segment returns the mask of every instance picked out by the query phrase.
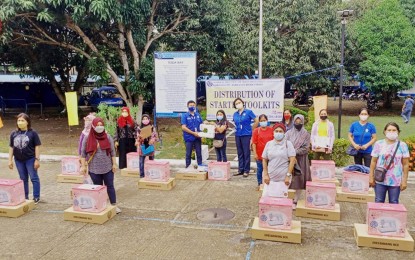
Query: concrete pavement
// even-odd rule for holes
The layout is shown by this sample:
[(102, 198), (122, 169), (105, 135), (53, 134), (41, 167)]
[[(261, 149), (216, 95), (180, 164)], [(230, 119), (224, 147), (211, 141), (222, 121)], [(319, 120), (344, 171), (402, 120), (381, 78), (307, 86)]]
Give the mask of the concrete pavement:
[[(358, 248), (353, 237), (353, 223), (365, 223), (366, 204), (342, 203), (342, 221), (335, 222), (293, 217), (303, 222), (302, 244), (296, 245), (283, 243), (252, 240), (248, 231), (253, 219), (257, 215), (259, 192), (255, 191), (256, 179), (253, 174), (249, 178), (233, 177), (229, 182), (196, 181), (177, 180), (177, 186), (171, 191), (137, 190), (136, 179), (117, 175), (115, 183), (118, 203), (123, 212), (103, 225), (63, 221), (63, 210), (71, 206), (72, 201), (69, 195), (72, 184), (56, 183), (56, 175), (60, 173), (60, 164), (57, 160), (47, 162), (42, 158), (41, 167), (39, 172), (41, 180), (41, 201), (34, 211), (17, 219), (0, 218), (0, 225), (2, 232), (0, 239), (0, 259), (229, 259), (315, 259), (380, 259), (415, 258), (414, 253), (364, 248)], [(196, 216), (199, 211), (217, 207), (226, 208), (235, 213), (235, 217), (229, 221), (217, 224), (202, 223)], [(407, 190), (401, 194), (401, 202), (408, 208), (408, 228), (412, 236), (415, 236), (415, 202), (414, 193), (415, 183), (411, 181)], [(7, 160), (0, 159), (1, 178), (19, 178), (16, 170), (11, 171), (7, 167)]]

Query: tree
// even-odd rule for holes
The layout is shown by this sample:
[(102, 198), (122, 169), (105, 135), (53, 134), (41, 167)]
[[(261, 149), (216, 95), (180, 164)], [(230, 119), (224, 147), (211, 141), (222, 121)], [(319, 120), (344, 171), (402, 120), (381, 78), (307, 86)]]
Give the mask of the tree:
[(359, 76), (371, 90), (383, 93), (384, 101), (384, 107), (389, 109), (392, 105), (392, 95), (398, 91), (407, 89), (412, 86), (415, 74), (415, 31), (409, 20), (405, 15), (402, 7), (397, 0), (379, 1), (377, 6), (363, 15), (363, 17), (355, 22), (352, 30), (355, 35), (359, 48), (363, 55), (363, 60), (359, 65)]
[[(7, 42), (19, 39), (27, 39), (35, 44), (42, 44), (59, 47), (78, 54), (83, 58), (87, 59), (90, 70), (104, 79), (108, 78), (113, 82), (128, 105), (134, 104), (138, 97), (138, 104), (141, 109), (146, 92), (146, 82), (142, 81), (141, 68), (147, 64), (155, 43), (165, 36), (176, 34), (186, 33), (185, 29), (198, 27), (202, 10), (208, 15), (212, 15), (206, 8), (210, 6), (205, 3), (210, 1), (182, 0), (169, 0), (165, 1), (157, 0), (65, 0), (4, 0), (0, 5), (0, 20), (4, 21), (5, 31), (2, 36), (3, 41)], [(54, 30), (48, 28), (55, 28), (66, 31), (68, 37), (79, 40), (75, 43), (64, 41), (58, 38)], [(218, 5), (226, 3), (226, 0), (222, 0), (215, 3)], [(19, 26), (23, 23), (29, 24), (25, 27)], [(123, 82), (118, 76), (123, 75)]]

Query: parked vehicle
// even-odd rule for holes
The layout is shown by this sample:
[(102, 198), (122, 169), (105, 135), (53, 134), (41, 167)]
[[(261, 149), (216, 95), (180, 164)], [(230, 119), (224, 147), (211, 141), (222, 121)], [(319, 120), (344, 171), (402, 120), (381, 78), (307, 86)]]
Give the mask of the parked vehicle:
[(98, 106), (100, 103), (104, 103), (110, 106), (114, 106), (118, 107), (126, 105), (125, 104), (125, 103), (118, 91), (115, 87), (111, 86), (102, 86), (98, 88), (94, 88), (89, 96), (90, 97), (85, 98), (87, 105), (91, 106), (93, 110), (96, 110)]
[(375, 111), (379, 110), (379, 105), (376, 103), (378, 102), (376, 96), (377, 95), (370, 95), (369, 93), (369, 96), (367, 100), (367, 108), (370, 110)]
[(293, 103), (292, 101), (293, 106), (311, 106), (313, 105), (313, 101), (312, 97), (307, 95), (308, 94), (297, 94), (294, 98)]

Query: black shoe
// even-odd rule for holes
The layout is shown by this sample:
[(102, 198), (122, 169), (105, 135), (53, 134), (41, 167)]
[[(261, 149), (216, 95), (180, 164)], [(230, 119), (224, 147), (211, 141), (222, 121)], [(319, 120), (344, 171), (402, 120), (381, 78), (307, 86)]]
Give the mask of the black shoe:
[(243, 175), (243, 172), (237, 172), (239, 173), (234, 173), (233, 176), (236, 176)]
[(34, 203), (37, 204), (40, 202), (40, 198), (34, 198)]

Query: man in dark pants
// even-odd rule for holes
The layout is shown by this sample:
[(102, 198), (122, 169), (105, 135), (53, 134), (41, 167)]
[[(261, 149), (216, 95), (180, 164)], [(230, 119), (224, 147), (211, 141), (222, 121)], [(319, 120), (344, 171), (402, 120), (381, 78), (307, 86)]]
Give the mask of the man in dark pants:
[(187, 102), (188, 112), (183, 114), (182, 113), (181, 122), (183, 132), (183, 136), (186, 146), (186, 169), (191, 163), (191, 155), (193, 148), (195, 149), (197, 161), (197, 165), (202, 165), (201, 143), (201, 139), (198, 134), (200, 131), (200, 125), (203, 121), (199, 113), (196, 112), (196, 103), (192, 100)]

